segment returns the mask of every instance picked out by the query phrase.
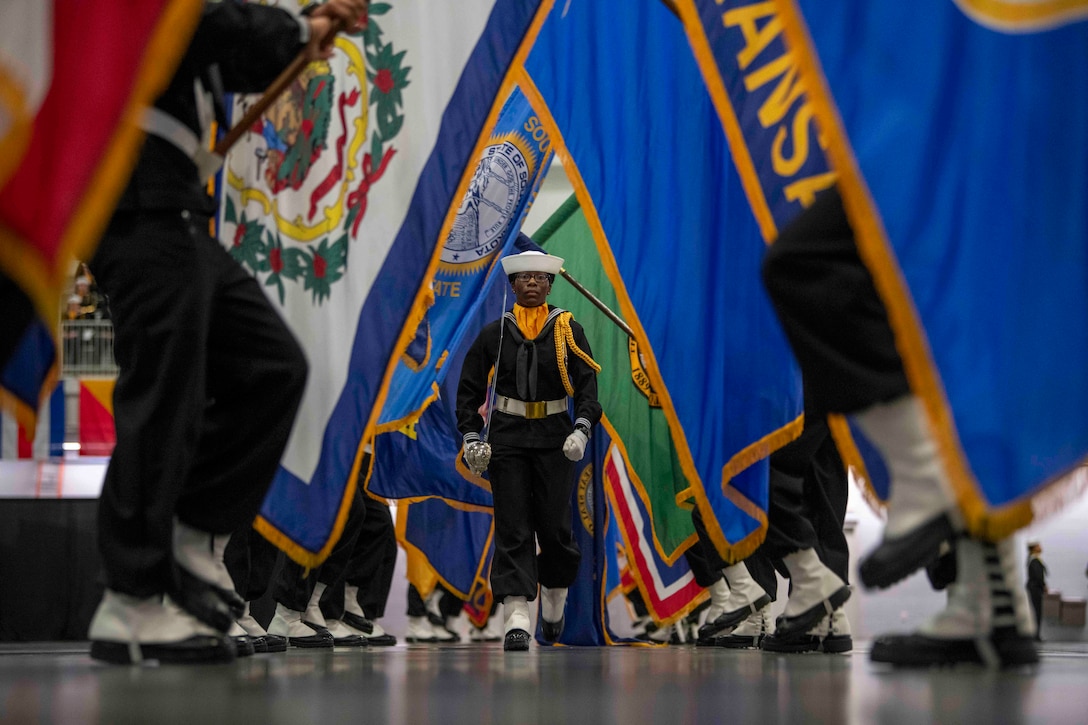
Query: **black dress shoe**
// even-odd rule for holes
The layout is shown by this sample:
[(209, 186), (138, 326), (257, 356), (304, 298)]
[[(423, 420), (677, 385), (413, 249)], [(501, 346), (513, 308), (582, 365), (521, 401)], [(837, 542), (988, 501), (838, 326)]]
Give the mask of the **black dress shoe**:
[(363, 632), (366, 637), (369, 646), (394, 646), (397, 642), (396, 637), (387, 633), (376, 636), (373, 635), (374, 627), (374, 623), (364, 617), (348, 612), (344, 612), (341, 617), (341, 621), (354, 629)]
[(807, 633), (801, 633), (784, 635), (777, 631), (763, 638), (760, 648), (768, 652), (785, 653), (796, 653), (817, 652), (829, 654), (838, 654), (850, 652), (853, 648), (852, 636), (848, 634), (832, 634), (824, 636)]
[[(216, 635), (197, 635), (178, 642), (143, 644), (139, 645), (139, 654), (143, 661), (156, 661), (163, 664), (209, 664), (233, 662), (237, 656), (234, 642), (228, 637)], [(105, 641), (91, 641), (90, 656), (94, 659), (113, 664), (133, 664), (131, 645), (127, 642)]]
[(332, 634), (327, 628), (303, 620), (303, 624), (310, 628), (313, 632), (313, 635), (299, 636), (291, 636), (287, 638), (290, 646), (302, 648), (332, 648), (334, 645), (334, 639)]
[(797, 615), (792, 616), (780, 615), (776, 621), (776, 634), (786, 637), (807, 632), (817, 625), (824, 618), (843, 605), (850, 597), (850, 586), (843, 586), (834, 592), (826, 599)]
[(721, 614), (712, 621), (706, 623), (700, 627), (697, 633), (697, 640), (713, 638), (723, 631), (737, 626), (746, 618), (771, 603), (770, 595), (763, 595), (757, 600), (746, 606)]
[(862, 583), (869, 588), (886, 588), (905, 578), (917, 570), (930, 564), (940, 555), (941, 544), (954, 539), (957, 533), (948, 514), (941, 514), (897, 538), (885, 537), (877, 547), (860, 562), (859, 573)]
[(1020, 634), (1013, 628), (998, 628), (986, 639), (978, 640), (970, 638), (958, 639), (935, 638), (920, 634), (888, 635), (876, 638), (869, 656), (872, 661), (903, 667), (917, 667), (950, 666), (960, 664), (976, 664), (994, 668), (1003, 668), (1034, 664), (1038, 662), (1038, 653), (1032, 638)]
[(265, 644), (265, 652), (271, 653), (286, 652), (288, 645), (287, 638), (279, 635), (268, 634), (264, 636)]
[(761, 634), (741, 635), (731, 634), (705, 638), (699, 637), (695, 643), (697, 647), (718, 647), (732, 649), (758, 649), (765, 638), (765, 634)]
[(565, 621), (565, 615), (557, 622), (550, 622), (541, 618), (541, 627), (543, 639), (549, 642), (557, 642), (563, 632)]
[(240, 635), (231, 638), (235, 645), (238, 658), (254, 655), (256, 651), (255, 645), (252, 639), (249, 635)]
[(367, 639), (361, 635), (352, 634), (342, 637), (334, 637), (333, 642), (334, 646), (341, 647), (360, 647), (364, 648), (368, 646)]
[(250, 635), (250, 641), (254, 648), (254, 653), (264, 653), (268, 652), (268, 644), (267, 635), (254, 636)]
[(171, 598), (183, 609), (203, 623), (224, 633), (228, 631), (235, 620), (245, 614), (245, 602), (234, 592), (223, 589), (195, 576), (179, 565), (176, 569), (178, 573), (178, 588), (170, 594)]
[(514, 629), (507, 633), (504, 640), (504, 651), (529, 651), (530, 635), (527, 631), (519, 629)]

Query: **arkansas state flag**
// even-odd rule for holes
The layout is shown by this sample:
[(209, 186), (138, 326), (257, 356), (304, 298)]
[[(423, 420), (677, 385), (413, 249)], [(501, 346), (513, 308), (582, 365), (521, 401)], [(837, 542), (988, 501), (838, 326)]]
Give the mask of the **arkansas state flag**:
[(169, 80), (199, 18), (201, 0), (5, 0), (0, 5), (0, 274), (13, 281), (33, 303), (45, 325), (34, 324), (20, 343), (24, 357), (18, 368), (0, 370), (0, 403), (14, 410), (30, 431), (55, 357), (49, 332), (56, 324), (61, 293), (69, 284), (72, 260), (88, 258), (129, 176), (143, 135), (136, 125), (143, 108), (152, 102)]
[[(846, 0), (779, 0), (721, 18), (752, 60), (746, 78), (759, 77), (775, 59), (760, 52), (768, 35), (783, 33), (834, 168), (860, 254), (885, 305), (912, 392), (921, 402), (970, 531), (986, 538), (1003, 538), (1083, 489), (1077, 477), (1067, 477), (1088, 455), (1088, 236), (1088, 1), (930, 0), (901, 4)], [(873, 481), (879, 478), (879, 465), (867, 465)]]

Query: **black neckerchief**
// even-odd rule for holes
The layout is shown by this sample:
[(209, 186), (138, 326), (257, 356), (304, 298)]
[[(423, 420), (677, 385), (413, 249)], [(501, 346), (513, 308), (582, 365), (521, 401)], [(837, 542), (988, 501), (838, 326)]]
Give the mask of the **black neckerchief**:
[[(535, 340), (527, 340), (522, 333), (513, 312), (507, 311), (504, 315), (503, 319), (511, 323), (513, 340), (517, 347), (515, 368), (516, 374), (517, 393), (519, 398), (524, 401), (536, 401), (537, 393), (538, 363)], [(554, 306), (550, 311), (542, 328), (536, 339), (540, 339), (551, 330), (558, 315), (566, 311)]]

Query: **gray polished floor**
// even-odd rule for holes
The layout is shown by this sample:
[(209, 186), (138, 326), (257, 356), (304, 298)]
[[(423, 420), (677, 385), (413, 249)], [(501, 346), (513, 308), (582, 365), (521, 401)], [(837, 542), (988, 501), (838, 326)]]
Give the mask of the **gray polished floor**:
[(1088, 651), (1083, 644), (1045, 645), (1040, 666), (1024, 671), (993, 673), (975, 669), (896, 671), (870, 664), (864, 645), (849, 655), (774, 655), (753, 651), (708, 650), (691, 647), (534, 648), (527, 653), (504, 654), (500, 645), (407, 646), (369, 650), (310, 651), (293, 649), (284, 654), (261, 654), (219, 666), (109, 667), (90, 660), (85, 644), (11, 644), (0, 647), (0, 723), (292, 723), (538, 723), (843, 723), (1088, 723)]

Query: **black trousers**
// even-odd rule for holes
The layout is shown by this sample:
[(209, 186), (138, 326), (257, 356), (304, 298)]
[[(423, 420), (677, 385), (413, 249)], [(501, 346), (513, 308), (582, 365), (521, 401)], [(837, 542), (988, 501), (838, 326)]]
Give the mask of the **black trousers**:
[(307, 365), (302, 350), (257, 283), (207, 232), (208, 220), (182, 211), (119, 213), (114, 217), (90, 266), (109, 301), (115, 328), (115, 355), (121, 370), (113, 393), (117, 443), (109, 465), (99, 505), (99, 542), (107, 587), (142, 598), (175, 588), (171, 525), (175, 516), (190, 526), (213, 533), (232, 533), (253, 520), (270, 484), (290, 432), (305, 383)]
[[(385, 503), (375, 500), (357, 487), (357, 505), (362, 507), (364, 511), (358, 522), (359, 531), (339, 580), (329, 584), (320, 602), (323, 615), (328, 619), (339, 619), (343, 616), (345, 584), (358, 587), (357, 601), (368, 620), (383, 617), (391, 586), (397, 557), (397, 546), (393, 521), (388, 507)], [(354, 507), (348, 516), (358, 515)], [(368, 468), (364, 462), (363, 469)]]
[(819, 417), (828, 413), (851, 413), (908, 393), (909, 388), (883, 303), (877, 295), (871, 275), (861, 261), (837, 187), (818, 196), (814, 204), (784, 230), (768, 251), (761, 268), (765, 285), (803, 373), (807, 410)]
[[(722, 578), (722, 570), (729, 565), (720, 555), (710, 539), (703, 519), (699, 509), (692, 509), (693, 523), (699, 540), (685, 552), (685, 557), (698, 584), (707, 589)], [(772, 601), (776, 599), (777, 581), (774, 566), (761, 547), (743, 560), (750, 574), (759, 586), (771, 597)]]
[(224, 562), (234, 584), (236, 592), (247, 602), (253, 602), (262, 598), (270, 586), (281, 551), (249, 524), (233, 534), (224, 554)]
[(1043, 590), (1034, 588), (1028, 588), (1027, 592), (1032, 609), (1036, 626), (1036, 638), (1041, 640), (1041, 625), (1042, 619), (1044, 594)]
[[(318, 582), (327, 585), (322, 597), (323, 603), (326, 599), (337, 608), (329, 609), (335, 620), (343, 613), (344, 590), (342, 584), (363, 528), (366, 512), (364, 496), (357, 487), (341, 535), (326, 560), (317, 568), (308, 572), (304, 566), (287, 557), (273, 582), (273, 597), (277, 603), (295, 611), (305, 610)], [(324, 616), (326, 610), (323, 605), (322, 610)]]
[[(576, 579), (581, 554), (572, 532), (573, 466), (560, 449), (541, 449), (494, 445), (488, 470), (494, 498), (495, 548), (491, 574), (491, 584), (495, 599), (500, 602), (508, 596), (525, 596), (529, 601), (536, 598), (538, 584), (550, 588), (569, 587)], [(539, 558), (536, 550), (539, 543)]]
[(770, 500), (767, 537), (761, 550), (774, 561), (802, 549), (813, 548), (821, 560), (845, 582), (849, 582), (849, 551), (843, 525), (849, 494), (847, 473), (825, 420), (820, 418), (809, 419), (806, 414), (805, 428), (799, 438), (772, 454), (770, 460)]
[[(440, 584), (436, 584), (436, 590), (441, 592), (442, 596), (438, 604), (438, 608), (443, 618), (457, 616), (463, 608), (465, 602), (449, 591)], [(425, 600), (417, 588), (409, 582), (407, 594), (406, 614), (410, 617), (423, 616), (428, 616)], [(434, 623), (445, 625), (444, 621)]]

